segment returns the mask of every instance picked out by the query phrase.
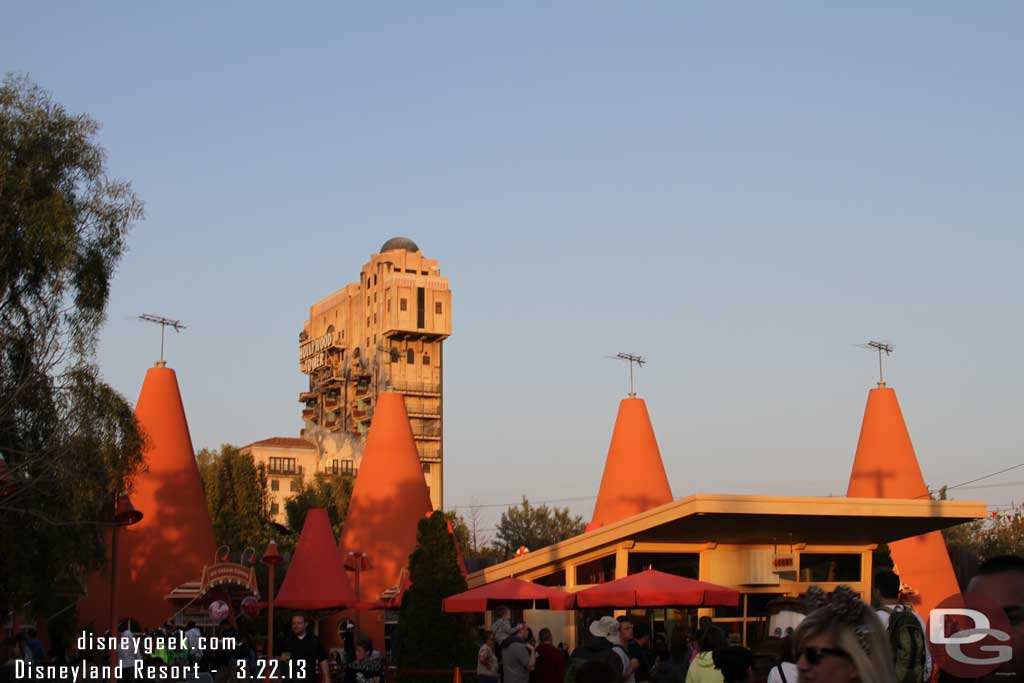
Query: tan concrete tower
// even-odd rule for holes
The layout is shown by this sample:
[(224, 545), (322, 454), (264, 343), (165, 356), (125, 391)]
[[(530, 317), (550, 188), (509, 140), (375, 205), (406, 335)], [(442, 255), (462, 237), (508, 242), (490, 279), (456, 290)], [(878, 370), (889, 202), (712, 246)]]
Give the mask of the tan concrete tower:
[(305, 426), (301, 434), (318, 448), (320, 459), (339, 462), (343, 471), (357, 471), (378, 395), (388, 391), (402, 394), (434, 510), (443, 508), (443, 342), (451, 333), (451, 295), (447, 278), (442, 277), (436, 260), (424, 258), (418, 246), (410, 239), (390, 238), (362, 268), (360, 278), (312, 305), (299, 337), (299, 368), (309, 376), (309, 390), (299, 394)]

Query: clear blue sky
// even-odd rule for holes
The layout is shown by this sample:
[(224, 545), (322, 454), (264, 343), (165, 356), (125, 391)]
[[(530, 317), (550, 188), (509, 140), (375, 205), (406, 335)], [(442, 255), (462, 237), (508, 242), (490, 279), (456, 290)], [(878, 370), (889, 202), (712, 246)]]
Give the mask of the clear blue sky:
[[(78, 3), (20, 2), (7, 7), (0, 31), (2, 70), (26, 72), (66, 105), (100, 119), (113, 175), (131, 179), (148, 208), (117, 275), (99, 355), (104, 376), (133, 401), (158, 351), (158, 331), (131, 319), (144, 311), (182, 318), (190, 329), (169, 340), (168, 359), (178, 373), (196, 448), (299, 432), (297, 337), (309, 304), (355, 278), (361, 265), (390, 235), (412, 236), (451, 280), (455, 332), (446, 345), (446, 495), (448, 504), (593, 496), (596, 490), (627, 368), (603, 357), (622, 349), (649, 356), (640, 378), (676, 497), (695, 492), (844, 493), (867, 391), (875, 380), (875, 358), (853, 344), (882, 336), (896, 344), (887, 377), (897, 391), (929, 483), (957, 482), (1024, 461), (1021, 430), (1024, 152), (1024, 5), (1018, 2), (818, 3), (369, 3)], [(960, 493), (1000, 504), (1023, 497), (1020, 484)], [(1024, 469), (985, 483), (1024, 481)], [(588, 518), (593, 501), (569, 503)]]

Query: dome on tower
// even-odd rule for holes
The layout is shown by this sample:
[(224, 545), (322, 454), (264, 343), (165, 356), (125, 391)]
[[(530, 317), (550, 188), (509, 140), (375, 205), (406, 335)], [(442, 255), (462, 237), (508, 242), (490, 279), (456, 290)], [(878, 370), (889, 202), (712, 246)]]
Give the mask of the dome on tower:
[(420, 250), (417, 244), (411, 239), (404, 237), (393, 237), (385, 242), (381, 248), (379, 253), (383, 253), (390, 250), (406, 250), (412, 252), (419, 252)]

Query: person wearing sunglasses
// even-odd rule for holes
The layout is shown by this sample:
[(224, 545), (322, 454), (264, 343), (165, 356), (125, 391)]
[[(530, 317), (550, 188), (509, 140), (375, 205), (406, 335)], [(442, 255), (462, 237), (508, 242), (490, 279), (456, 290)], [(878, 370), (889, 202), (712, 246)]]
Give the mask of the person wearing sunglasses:
[(1021, 680), (1024, 676), (1024, 556), (1003, 555), (990, 558), (980, 565), (968, 586), (968, 592), (983, 594), (1002, 608), (1011, 626), (1009, 645), (1012, 649), (1012, 659), (1002, 665), (992, 676), (1006, 680)]
[(886, 632), (874, 611), (860, 599), (858, 595), (847, 586), (840, 586), (831, 594), (826, 594), (818, 587), (812, 585), (807, 597), (815, 608), (800, 624), (796, 631), (798, 676), (801, 683), (892, 683), (895, 679), (891, 650)]

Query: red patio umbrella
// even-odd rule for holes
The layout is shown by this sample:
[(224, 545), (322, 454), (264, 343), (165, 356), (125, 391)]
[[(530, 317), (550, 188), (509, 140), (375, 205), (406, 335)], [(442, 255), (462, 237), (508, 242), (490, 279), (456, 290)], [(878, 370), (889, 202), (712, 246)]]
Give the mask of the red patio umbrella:
[(741, 594), (735, 590), (709, 583), (652, 570), (648, 570), (581, 591), (574, 595), (577, 607), (586, 608), (677, 607), (738, 606)]
[(526, 609), (543, 609), (566, 610), (572, 609), (574, 594), (514, 578), (507, 578), (496, 582), (482, 586), (445, 598), (443, 602), (444, 612), (483, 612), (505, 604), (511, 608)]

